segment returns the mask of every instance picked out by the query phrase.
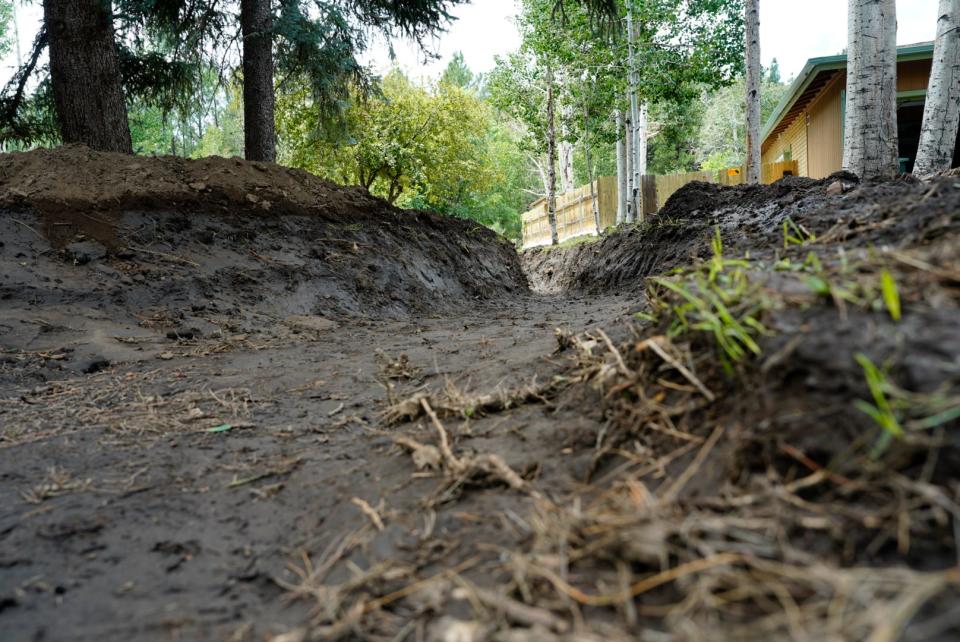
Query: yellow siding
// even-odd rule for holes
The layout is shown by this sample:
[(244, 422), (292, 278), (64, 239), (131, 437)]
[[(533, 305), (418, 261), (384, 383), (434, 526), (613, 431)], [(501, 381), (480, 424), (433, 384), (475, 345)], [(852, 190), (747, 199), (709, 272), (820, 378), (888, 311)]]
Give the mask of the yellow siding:
[(932, 64), (932, 60), (920, 60), (918, 61), (912, 61), (902, 62), (898, 64), (897, 75), (897, 90), (901, 92), (906, 91), (927, 90)]
[(775, 162), (783, 153), (787, 145), (787, 141), (782, 133), (771, 139), (767, 139), (767, 143), (763, 148), (761, 159), (762, 164), (770, 164)]
[(770, 144), (762, 155), (762, 164), (774, 164), (787, 149), (791, 149), (791, 159), (798, 162), (800, 175), (807, 176), (807, 140), (806, 113), (801, 113), (791, 125)]
[[(764, 141), (762, 164), (774, 164), (786, 150), (792, 146), (792, 158), (798, 162), (800, 175), (816, 178), (824, 178), (842, 167), (842, 108), (841, 93), (845, 86), (845, 74), (841, 74), (791, 123), (789, 128), (774, 138)], [(931, 60), (902, 62), (898, 64), (897, 90), (901, 92), (927, 89), (931, 65)]]
[(842, 155), (841, 92), (845, 84), (844, 74), (827, 86), (824, 92), (811, 106), (808, 111), (810, 124), (807, 129), (807, 135), (809, 147), (806, 177), (823, 178), (840, 169), (842, 164)]

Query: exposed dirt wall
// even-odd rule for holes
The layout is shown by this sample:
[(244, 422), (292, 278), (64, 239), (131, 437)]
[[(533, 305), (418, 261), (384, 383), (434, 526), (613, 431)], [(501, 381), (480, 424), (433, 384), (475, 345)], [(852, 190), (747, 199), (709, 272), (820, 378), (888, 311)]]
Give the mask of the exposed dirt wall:
[[(535, 291), (628, 292), (645, 287), (644, 278), (690, 262), (692, 258), (709, 256), (715, 228), (720, 227), (728, 253), (773, 251), (784, 244), (783, 224), (788, 220), (814, 235), (834, 240), (850, 237), (854, 246), (877, 244), (900, 246), (921, 242), (932, 234), (942, 234), (959, 226), (954, 213), (960, 206), (960, 192), (952, 187), (957, 180), (949, 176), (929, 185), (908, 177), (891, 183), (858, 186), (852, 176), (840, 172), (826, 179), (786, 178), (772, 185), (727, 187), (698, 182), (689, 184), (671, 196), (663, 209), (646, 224), (611, 234), (596, 242), (558, 249), (535, 249), (520, 255), (532, 287)], [(893, 222), (887, 219), (891, 211), (897, 214)], [(945, 197), (931, 199), (928, 194)]]
[[(491, 231), (472, 222), (397, 208), (358, 189), (339, 187), (301, 171), (235, 159), (144, 158), (94, 152), (81, 146), (0, 156), (0, 347), (39, 350), (61, 347), (67, 341), (89, 344), (94, 336), (106, 336), (74, 362), (84, 369), (101, 355), (107, 361), (137, 356), (108, 337), (171, 333), (177, 336), (246, 330), (297, 316), (321, 316), (329, 319), (444, 314), (474, 306), (478, 300), (507, 297), (528, 291), (514, 246)], [(29, 323), (42, 309), (59, 318), (56, 323)]]

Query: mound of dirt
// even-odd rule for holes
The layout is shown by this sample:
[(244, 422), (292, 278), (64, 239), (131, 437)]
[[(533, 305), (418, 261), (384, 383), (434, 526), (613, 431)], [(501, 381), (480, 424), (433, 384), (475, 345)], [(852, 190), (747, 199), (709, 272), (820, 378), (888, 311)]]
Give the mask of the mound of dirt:
[(768, 251), (784, 246), (784, 223), (791, 237), (814, 235), (829, 240), (849, 240), (853, 246), (880, 245), (903, 246), (920, 242), (959, 227), (954, 214), (960, 206), (960, 190), (955, 189), (956, 179), (947, 177), (928, 185), (909, 177), (893, 182), (858, 186), (854, 176), (840, 172), (820, 181), (792, 176), (770, 185), (728, 187), (693, 181), (676, 192), (660, 212), (643, 225), (626, 229), (594, 242), (561, 249), (542, 248), (523, 252), (521, 257), (533, 290), (544, 292), (571, 290), (587, 292), (619, 292), (643, 290), (645, 277), (667, 271), (692, 259), (708, 257), (715, 229), (719, 227), (730, 253)]
[(71, 145), (53, 149), (41, 149), (23, 153), (16, 152), (0, 156), (0, 208), (28, 208), (33, 211), (60, 214), (71, 210), (106, 212), (145, 210), (181, 211), (191, 213), (247, 213), (306, 214), (328, 218), (336, 223), (347, 217), (365, 218), (381, 214), (385, 209), (383, 202), (360, 188), (345, 188), (320, 179), (304, 171), (267, 163), (250, 162), (235, 158), (210, 157), (194, 160), (177, 157), (139, 157), (93, 151), (83, 145)]
[(139, 158), (74, 147), (0, 155), (0, 295), (4, 302), (0, 316), (0, 348), (58, 354), (61, 361), (83, 371), (116, 361), (147, 358), (169, 351), (162, 342), (149, 351), (142, 347), (157, 338), (231, 337), (278, 325), (286, 332), (331, 325), (334, 319), (447, 313), (473, 305), (477, 300), (526, 293), (526, 282), (512, 244), (473, 222), (396, 208), (362, 190), (337, 186), (302, 171), (233, 159)]

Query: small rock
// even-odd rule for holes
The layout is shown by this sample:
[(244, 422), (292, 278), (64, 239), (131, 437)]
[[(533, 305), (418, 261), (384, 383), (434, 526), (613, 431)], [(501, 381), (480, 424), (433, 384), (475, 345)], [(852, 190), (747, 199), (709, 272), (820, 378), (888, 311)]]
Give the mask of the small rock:
[(170, 351), (166, 351), (159, 354), (158, 358), (162, 360), (170, 360), (174, 358), (174, 354)]
[(304, 642), (307, 638), (308, 630), (304, 628), (297, 628), (285, 633), (269, 638), (269, 642)]
[(827, 187), (826, 192), (827, 195), (833, 196), (842, 194), (844, 191), (844, 187), (842, 182), (838, 180), (833, 182)]
[(325, 318), (321, 316), (293, 315), (286, 318), (286, 323), (295, 328), (310, 330), (318, 332), (326, 331), (336, 329), (338, 326), (337, 322)]
[(101, 244), (92, 240), (78, 241), (65, 246), (63, 252), (66, 259), (76, 265), (84, 265), (93, 261), (103, 259), (107, 254), (106, 248)]
[(114, 268), (106, 265), (99, 265), (94, 268), (97, 273), (114, 280), (122, 278), (120, 272)]
[(166, 338), (174, 340), (190, 340), (202, 336), (202, 332), (196, 328), (184, 329), (172, 330), (166, 333)]
[(86, 374), (93, 374), (106, 369), (112, 365), (110, 361), (101, 357), (95, 357), (84, 366), (82, 371)]
[(207, 187), (206, 183), (201, 181), (195, 182), (189, 183), (189, 187), (197, 191), (204, 191)]
[(246, 200), (250, 202), (255, 204), (260, 202), (260, 198), (254, 194), (250, 193), (249, 192), (246, 196)]
[(429, 642), (480, 642), (489, 639), (487, 627), (476, 621), (465, 621), (448, 616), (443, 616), (430, 627), (428, 638)]

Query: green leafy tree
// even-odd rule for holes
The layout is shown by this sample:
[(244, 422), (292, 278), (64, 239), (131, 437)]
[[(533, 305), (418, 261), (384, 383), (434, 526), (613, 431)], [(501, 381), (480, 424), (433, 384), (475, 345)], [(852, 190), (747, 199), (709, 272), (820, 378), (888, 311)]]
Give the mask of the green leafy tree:
[[(742, 78), (734, 84), (712, 92), (705, 93), (702, 102), (703, 121), (700, 128), (696, 150), (696, 159), (705, 170), (720, 169), (741, 166), (745, 157), (745, 131), (746, 125), (743, 98), (745, 94), (744, 82)], [(761, 122), (766, 122), (786, 91), (788, 86), (767, 80), (761, 87)]]
[(0, 58), (7, 56), (12, 50), (14, 43), (12, 28), (14, 17), (14, 11), (13, 0), (0, 0)]
[(648, 172), (659, 175), (694, 171), (698, 169), (697, 142), (703, 119), (703, 104), (698, 100), (682, 100), (680, 101), (663, 101), (652, 104), (650, 118), (654, 135), (650, 141), (649, 149)]
[(347, 114), (347, 138), (332, 145), (322, 137), (321, 118), (305, 88), (280, 100), (281, 157), (288, 163), (344, 183), (360, 185), (394, 203), (405, 204), (415, 196), (419, 203), (438, 208), (460, 202), (466, 194), (483, 188), (492, 179), (485, 153), (488, 116), (487, 107), (470, 91), (442, 83), (431, 89), (416, 86), (401, 72), (394, 70), (382, 82), (382, 95), (365, 99), (357, 95)]

